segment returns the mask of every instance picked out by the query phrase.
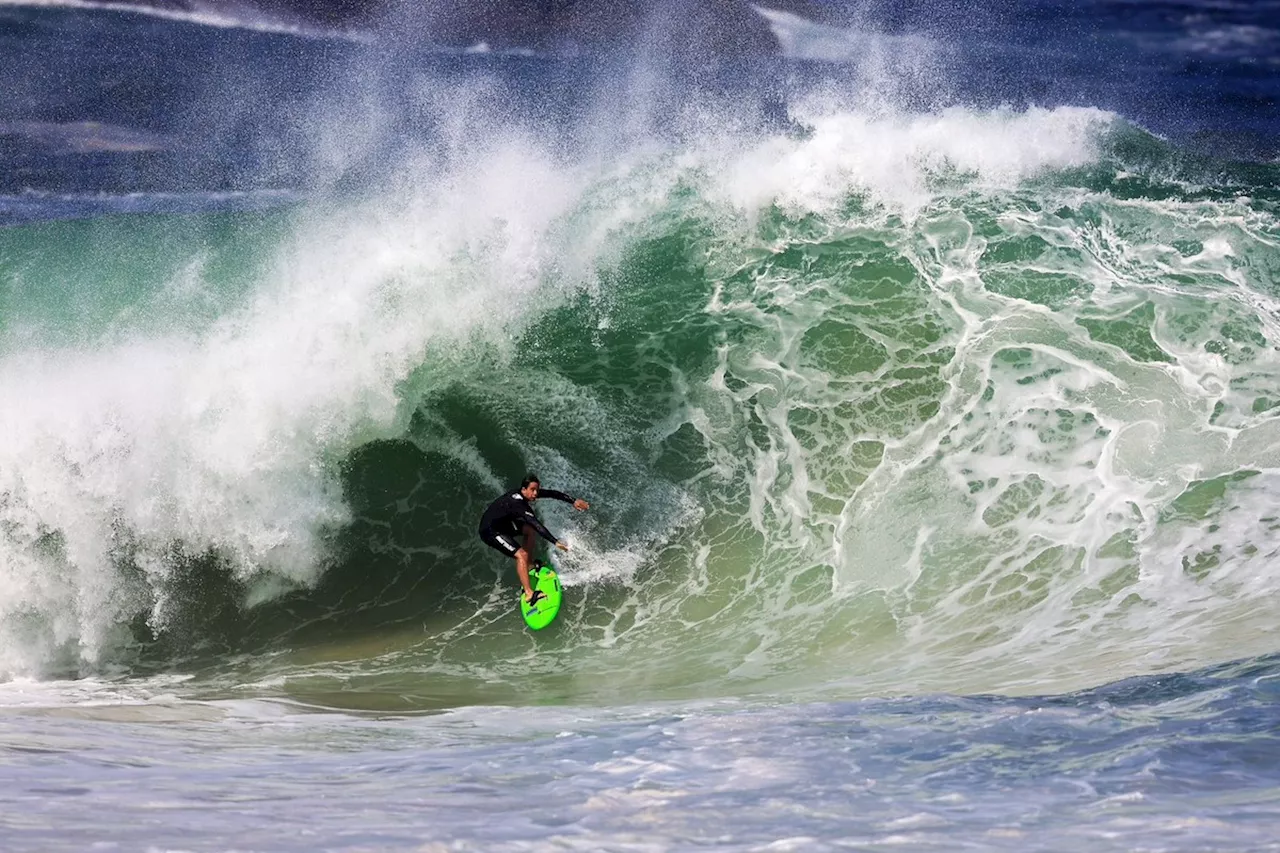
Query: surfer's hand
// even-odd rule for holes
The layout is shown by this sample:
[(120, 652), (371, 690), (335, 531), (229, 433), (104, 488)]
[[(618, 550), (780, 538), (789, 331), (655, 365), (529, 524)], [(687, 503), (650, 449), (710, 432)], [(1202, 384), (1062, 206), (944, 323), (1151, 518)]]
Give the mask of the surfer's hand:
[(589, 508), (589, 504), (584, 500), (579, 498), (574, 501), (573, 506), (576, 510), (583, 511)]
[(558, 541), (555, 543), (555, 547), (562, 551), (569, 551), (569, 545), (562, 541)]

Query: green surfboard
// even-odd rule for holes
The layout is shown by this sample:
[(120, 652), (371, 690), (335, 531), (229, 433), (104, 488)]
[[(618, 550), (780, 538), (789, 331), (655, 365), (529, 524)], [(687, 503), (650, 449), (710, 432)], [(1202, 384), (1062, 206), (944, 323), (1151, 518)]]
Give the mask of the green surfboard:
[(530, 568), (529, 575), (531, 586), (544, 594), (534, 605), (530, 606), (526, 600), (522, 590), (519, 594), (520, 609), (526, 624), (533, 630), (541, 630), (552, 623), (559, 611), (562, 599), (561, 585), (555, 571), (548, 565), (540, 564)]

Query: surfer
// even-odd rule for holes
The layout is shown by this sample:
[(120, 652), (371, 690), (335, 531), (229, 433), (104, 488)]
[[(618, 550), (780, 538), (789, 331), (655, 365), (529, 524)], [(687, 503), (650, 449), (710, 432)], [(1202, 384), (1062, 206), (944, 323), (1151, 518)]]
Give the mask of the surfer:
[(533, 605), (541, 594), (534, 591), (529, 580), (529, 564), (534, 545), (535, 532), (563, 551), (568, 551), (568, 545), (555, 537), (535, 515), (532, 505), (539, 497), (546, 497), (572, 504), (580, 512), (590, 507), (586, 501), (552, 489), (541, 489), (538, 478), (531, 474), (524, 478), (518, 490), (504, 494), (491, 503), (482, 516), (478, 532), (482, 541), (516, 561), (517, 573), (527, 601)]

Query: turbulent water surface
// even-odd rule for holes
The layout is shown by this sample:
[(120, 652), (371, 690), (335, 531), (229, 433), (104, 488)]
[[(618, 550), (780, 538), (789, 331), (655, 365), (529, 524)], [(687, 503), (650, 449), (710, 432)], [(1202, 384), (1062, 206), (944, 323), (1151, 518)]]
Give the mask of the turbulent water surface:
[[(662, 3), (593, 46), (562, 9), (521, 46), (519, 21), (478, 43), (432, 42), (432, 22), (393, 7), (335, 31), (246, 6), (0, 3), (0, 67), (13, 92), (0, 114), (0, 616), (0, 838), (9, 850), (759, 849), (1280, 850), (1280, 238), (1275, 4), (1077, 2), (1013, 7), (819, 4), (738, 10), (773, 39), (765, 53), (723, 37), (692, 53), (709, 13)], [(474, 536), (484, 505), (528, 471), (592, 504), (584, 514), (544, 500), (539, 513), (572, 547), (556, 558), (568, 595), (556, 626), (534, 635), (518, 619), (513, 568)]]

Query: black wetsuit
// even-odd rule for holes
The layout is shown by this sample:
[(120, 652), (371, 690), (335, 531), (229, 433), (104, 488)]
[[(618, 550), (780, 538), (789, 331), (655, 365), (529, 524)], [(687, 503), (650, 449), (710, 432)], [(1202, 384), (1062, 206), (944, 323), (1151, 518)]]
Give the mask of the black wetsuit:
[[(481, 519), (478, 532), (482, 541), (509, 557), (514, 557), (517, 550), (522, 546), (524, 526), (528, 525), (544, 538), (553, 543), (558, 540), (535, 515), (531, 504), (517, 489), (500, 496), (486, 510)], [(567, 494), (551, 489), (540, 489), (538, 496), (555, 499), (572, 504), (576, 500)]]

